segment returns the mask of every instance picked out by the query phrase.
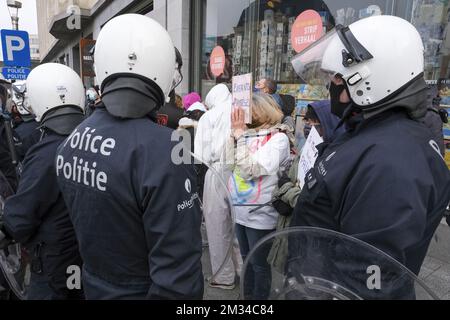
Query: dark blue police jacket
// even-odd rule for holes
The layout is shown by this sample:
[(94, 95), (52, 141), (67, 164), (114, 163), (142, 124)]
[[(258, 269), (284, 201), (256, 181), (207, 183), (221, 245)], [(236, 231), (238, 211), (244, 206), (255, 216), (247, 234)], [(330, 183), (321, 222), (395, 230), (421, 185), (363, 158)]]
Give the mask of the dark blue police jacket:
[(20, 142), (16, 146), (18, 155), (22, 161), (23, 160), (29, 149), (34, 145), (39, 142), (40, 138), (42, 134), (38, 128), (40, 124), (34, 120), (29, 121), (25, 121), (19, 124), (14, 130), (20, 138)]
[[(31, 258), (40, 260), (39, 271), (51, 278), (54, 285), (66, 287), (67, 269), (71, 265), (78, 266), (82, 265), (78, 250), (77, 242), (68, 211), (56, 181), (55, 156), (58, 146), (67, 137), (48, 131), (42, 141), (33, 146), (29, 151), (24, 161), (23, 171), (16, 194), (7, 199), (3, 217), (6, 231), (10, 236), (30, 250)], [(35, 252), (38, 246), (40, 252)]]
[(399, 261), (413, 272), (418, 274), (427, 252), (431, 240), (443, 216), (450, 199), (450, 173), (429, 130), (418, 122), (409, 119), (405, 112), (397, 111), (390, 111), (370, 120), (360, 123), (356, 129), (340, 136), (336, 141), (322, 150), (314, 168), (307, 175), (304, 188), (299, 197), (294, 213), (292, 226), (311, 226), (329, 229), (349, 235), (373, 245)]
[(109, 114), (104, 107), (99, 106), (96, 112), (78, 127), (60, 147), (56, 161), (58, 181), (71, 214), (84, 263), (83, 274), (84, 291), (87, 299), (202, 299), (203, 281), (201, 262), (202, 247), (200, 230), (201, 214), (196, 187), (196, 179), (194, 167), (190, 165), (175, 165), (170, 157), (175, 142), (171, 142), (172, 130), (159, 126), (148, 118), (136, 119), (118, 119)]

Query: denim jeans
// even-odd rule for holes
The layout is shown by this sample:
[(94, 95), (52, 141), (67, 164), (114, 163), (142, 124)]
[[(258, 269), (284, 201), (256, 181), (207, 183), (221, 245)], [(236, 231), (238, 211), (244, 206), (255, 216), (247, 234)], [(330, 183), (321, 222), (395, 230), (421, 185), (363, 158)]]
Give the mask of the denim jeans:
[[(267, 245), (259, 248), (251, 258), (247, 270), (245, 270), (244, 281), (245, 285), (244, 289), (245, 299), (252, 300), (268, 300), (270, 293), (272, 279), (271, 268), (267, 261), (267, 259), (271, 246)], [(237, 224), (236, 225), (236, 234), (239, 244), (242, 257), (244, 262), (250, 252), (261, 239), (274, 231), (275, 230), (259, 230), (250, 228)]]

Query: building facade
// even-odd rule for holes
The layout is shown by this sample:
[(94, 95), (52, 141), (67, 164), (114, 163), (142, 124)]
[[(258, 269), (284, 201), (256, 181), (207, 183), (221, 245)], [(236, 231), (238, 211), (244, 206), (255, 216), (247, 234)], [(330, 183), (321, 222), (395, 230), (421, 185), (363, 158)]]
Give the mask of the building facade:
[[(80, 46), (82, 39), (95, 40), (104, 24), (115, 16), (128, 13), (136, 13), (146, 15), (155, 19), (168, 30), (175, 44), (182, 54), (184, 61), (189, 61), (189, 23), (190, 1), (172, 0), (84, 0), (48, 0), (44, 1), (37, 1), (38, 28), (40, 36), (40, 55), (42, 62), (58, 62), (69, 66), (81, 75), (83, 71), (83, 65), (87, 57)], [(186, 79), (179, 88), (181, 94), (187, 93), (189, 89), (189, 83)], [(88, 76), (83, 79), (87, 87), (96, 84), (95, 78)], [(185, 63), (183, 73), (188, 80), (188, 64)]]
[(31, 60), (34, 61), (40, 61), (40, 53), (39, 40), (38, 35), (31, 35), (30, 33), (29, 37), (30, 43), (30, 48)]
[[(387, 14), (402, 17), (416, 26), (424, 40), (426, 61), (425, 78), (430, 84), (438, 87), (443, 107), (450, 107), (450, 11), (449, 0), (238, 0), (106, 0), (50, 0), (37, 2), (41, 57), (43, 62), (54, 61), (67, 64), (80, 73), (80, 39), (96, 39), (102, 26), (112, 17), (126, 13), (139, 13), (154, 18), (167, 29), (183, 56), (185, 63), (183, 69), (184, 81), (177, 91), (182, 95), (190, 91), (199, 91), (203, 97), (217, 83), (231, 84), (232, 76), (251, 72), (254, 80), (269, 77), (278, 81), (280, 92), (296, 96), (298, 112), (310, 101), (328, 98), (328, 91), (324, 87), (304, 84), (296, 75), (289, 62), (296, 53), (296, 46), (292, 41), (297, 17), (311, 9), (321, 21), (318, 31), (323, 35), (338, 24), (348, 25), (358, 20), (372, 15)], [(66, 22), (71, 15), (70, 6), (77, 6), (80, 28), (71, 29), (71, 24)], [(218, 66), (212, 58), (219, 59), (222, 70), (212, 70), (211, 65)], [(218, 48), (224, 54), (217, 56), (212, 52)], [(450, 139), (450, 127), (445, 127), (446, 136)], [(93, 78), (87, 78), (86, 85), (94, 82)]]
[[(295, 41), (309, 41), (308, 37), (319, 36), (331, 31), (338, 24), (349, 25), (360, 19), (374, 15), (395, 15), (411, 22), (421, 34), (425, 48), (425, 69), (424, 76), (430, 86), (434, 86), (443, 106), (450, 112), (450, 11), (449, 0), (252, 0), (197, 0), (191, 6), (191, 19), (200, 25), (191, 24), (191, 88), (201, 92), (203, 97), (217, 83), (231, 83), (233, 76), (252, 72), (254, 82), (262, 78), (272, 78), (278, 82), (279, 93), (295, 96), (297, 103), (296, 114), (299, 120), (310, 101), (329, 99), (327, 87), (319, 85), (305, 84), (295, 73), (290, 61), (303, 47)], [(309, 35), (302, 35), (295, 26), (310, 23), (316, 16), (319, 22), (313, 22), (310, 26), (316, 31)], [(450, 124), (444, 124), (444, 134), (447, 141), (447, 163), (450, 168)], [(223, 60), (220, 71), (215, 70), (217, 62)], [(216, 51), (224, 53), (217, 58)], [(296, 131), (303, 132), (300, 126)], [(301, 126), (302, 121), (296, 121)]]
[[(140, 13), (154, 18), (168, 30), (185, 61), (185, 79), (181, 94), (194, 89), (204, 94), (215, 84), (219, 82), (229, 83), (233, 75), (252, 72), (255, 80), (264, 77), (274, 78), (281, 84), (283, 90), (297, 90), (301, 84), (292, 69), (289, 61), (296, 53), (291, 42), (291, 31), (297, 17), (307, 10), (315, 10), (322, 19), (324, 33), (330, 30), (337, 24), (348, 25), (357, 20), (375, 14), (386, 14), (399, 16), (413, 23), (422, 35), (425, 43), (426, 51), (426, 67), (425, 78), (431, 83), (443, 83), (445, 79), (450, 78), (450, 34), (449, 30), (450, 11), (449, 0), (238, 0), (49, 0), (37, 2), (40, 51), (40, 57), (43, 62), (55, 61), (67, 64), (80, 73), (80, 39), (96, 39), (101, 27), (110, 19), (123, 13)], [(210, 70), (210, 59), (212, 51), (217, 45), (223, 48), (225, 55), (225, 66), (222, 74), (216, 77)], [(450, 99), (443, 102), (450, 105)]]

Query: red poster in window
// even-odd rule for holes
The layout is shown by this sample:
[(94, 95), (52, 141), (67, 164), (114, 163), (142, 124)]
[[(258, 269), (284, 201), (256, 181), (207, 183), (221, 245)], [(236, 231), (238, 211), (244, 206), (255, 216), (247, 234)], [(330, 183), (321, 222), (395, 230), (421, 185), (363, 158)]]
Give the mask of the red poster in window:
[(292, 28), (291, 37), (292, 46), (297, 53), (301, 52), (305, 49), (310, 45), (321, 38), (323, 34), (323, 24), (322, 19), (319, 13), (313, 10), (306, 10), (298, 16)]
[(217, 77), (221, 76), (224, 72), (225, 64), (225, 54), (224, 49), (220, 46), (216, 46), (218, 47), (215, 47), (211, 54), (210, 61), (210, 66), (212, 74), (216, 77)]

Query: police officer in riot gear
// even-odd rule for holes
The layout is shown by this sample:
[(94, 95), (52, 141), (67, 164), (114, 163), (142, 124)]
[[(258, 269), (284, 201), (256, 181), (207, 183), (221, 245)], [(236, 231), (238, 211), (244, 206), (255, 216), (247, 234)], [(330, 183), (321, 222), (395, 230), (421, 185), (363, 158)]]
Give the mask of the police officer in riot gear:
[[(14, 164), (13, 165), (5, 128), (9, 123), (5, 117), (6, 116), (5, 112), (10, 99), (10, 91), (11, 83), (4, 79), (3, 75), (0, 72), (0, 110), (3, 114), (0, 118), (0, 197), (0, 201), (3, 201), (13, 193), (13, 189), (17, 187), (17, 177)], [(11, 295), (11, 291), (7, 282), (2, 272), (0, 270), (0, 300), (9, 299)], [(0, 248), (5, 246), (11, 241), (6, 237), (1, 230), (2, 220), (0, 211)]]
[(57, 159), (57, 169), (58, 181), (69, 209), (80, 246), (80, 250), (83, 260), (83, 283), (86, 299), (201, 299), (203, 294), (203, 280), (201, 264), (201, 213), (197, 198), (195, 168), (190, 165), (175, 165), (170, 157), (174, 143), (170, 141), (172, 131), (157, 124), (157, 113), (167, 100), (169, 93), (179, 84), (181, 77), (177, 66), (174, 46), (166, 30), (153, 20), (142, 15), (126, 14), (113, 19), (104, 26), (98, 37), (95, 50), (95, 66), (102, 93), (102, 103), (96, 106), (96, 112), (78, 127), (59, 149)]
[(26, 90), (26, 83), (16, 83), (12, 85), (13, 91), (13, 95), (12, 99), (14, 102), (16, 111), (18, 114), (19, 120), (14, 125), (14, 131), (17, 135), (19, 140), (16, 144), (17, 153), (21, 161), (23, 161), (28, 150), (34, 145), (40, 141), (42, 132), (39, 129), (39, 123), (35, 121), (35, 117), (30, 112), (31, 108), (29, 104), (28, 94)]
[(70, 290), (67, 286), (67, 269), (72, 266), (82, 266), (74, 230), (62, 195), (56, 182), (55, 155), (58, 147), (84, 118), (84, 89), (80, 78), (72, 69), (60, 64), (49, 63), (38, 66), (30, 74), (27, 81), (27, 88), (33, 111), (43, 133), (42, 140), (30, 149), (24, 161), (24, 169), (16, 194), (8, 199), (5, 204), (3, 220), (3, 233), (10, 239), (22, 244), (28, 251), (31, 257), (31, 282), (28, 294), (28, 300), (49, 300), (78, 299), (82, 297), (80, 290)]
[[(15, 166), (13, 163), (12, 152), (11, 148), (13, 148), (14, 144), (11, 126), (11, 124), (8, 118), (10, 116), (7, 111), (8, 106), (12, 104), (10, 92), (11, 84), (10, 82), (4, 79), (3, 75), (0, 74), (0, 110), (1, 114), (0, 119), (0, 171), (5, 177), (11, 188), (15, 190), (17, 186), (18, 180)], [(8, 135), (8, 128), (10, 133)]]
[(343, 119), (347, 132), (329, 145), (322, 145), (314, 168), (308, 172), (303, 189), (294, 212), (293, 226), (309, 226), (326, 228), (350, 235), (366, 242), (387, 253), (415, 273), (419, 273), (433, 235), (442, 219), (450, 198), (450, 175), (437, 144), (426, 127), (419, 121), (427, 112), (427, 88), (424, 78), (424, 49), (420, 35), (410, 23), (400, 18), (391, 16), (377, 16), (361, 20), (346, 28), (339, 26), (335, 30), (294, 58), (293, 65), (300, 77), (309, 82), (331, 79), (331, 96), (333, 112)]

